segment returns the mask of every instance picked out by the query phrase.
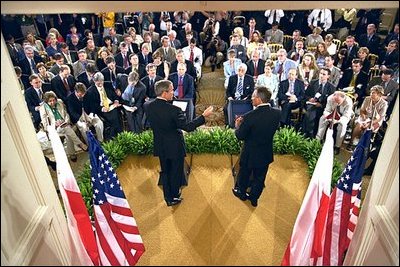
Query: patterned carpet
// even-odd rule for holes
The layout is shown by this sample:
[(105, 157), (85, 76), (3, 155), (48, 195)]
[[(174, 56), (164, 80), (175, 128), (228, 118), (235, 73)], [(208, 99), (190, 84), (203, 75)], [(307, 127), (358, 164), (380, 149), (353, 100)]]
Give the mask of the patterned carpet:
[(203, 75), (198, 85), (198, 91), (196, 109), (196, 115), (201, 115), (204, 110), (210, 105), (214, 105), (214, 114), (206, 121), (206, 126), (224, 126), (224, 122), (223, 107), (225, 103), (225, 95), (224, 80), (223, 69), (217, 69), (212, 73), (210, 68), (203, 68)]

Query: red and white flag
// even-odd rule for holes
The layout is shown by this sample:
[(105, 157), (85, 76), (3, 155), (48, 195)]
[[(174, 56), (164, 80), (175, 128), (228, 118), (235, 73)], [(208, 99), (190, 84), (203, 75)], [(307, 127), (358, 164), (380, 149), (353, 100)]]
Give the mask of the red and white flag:
[(305, 266), (317, 264), (316, 260), (320, 261), (323, 254), (323, 245), (325, 228), (330, 196), (331, 182), (334, 155), (333, 150), (334, 145), (332, 136), (333, 131), (327, 128), (326, 139), (319, 158), (316, 165), (308, 188), (304, 198), (298, 215), (295, 222), (291, 238), (281, 263), (281, 265), (288, 266)]
[(48, 131), (52, 146), (57, 166), (57, 172), (59, 188), (63, 201), (67, 218), (67, 222), (70, 235), (71, 257), (71, 262), (75, 262), (77, 261), (82, 265), (99, 265), (99, 256), (94, 233), (87, 209), (84, 202), (79, 188), (68, 161), (64, 148), (58, 135), (54, 127), (49, 126)]

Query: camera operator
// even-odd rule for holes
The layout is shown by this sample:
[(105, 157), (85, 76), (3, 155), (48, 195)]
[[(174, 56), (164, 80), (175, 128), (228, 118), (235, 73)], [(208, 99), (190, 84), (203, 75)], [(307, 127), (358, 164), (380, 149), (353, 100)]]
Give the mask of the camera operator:
[(212, 37), (216, 37), (217, 36), (219, 32), (220, 26), (219, 22), (215, 20), (215, 18), (214, 14), (210, 14), (212, 15), (205, 21), (203, 28), (203, 30), (200, 34), (201, 44), (202, 42), (203, 48), (206, 47), (207, 47), (208, 43), (211, 41)]
[(227, 46), (226, 42), (225, 42), (218, 36), (214, 37), (213, 36), (211, 40), (207, 45), (205, 58), (206, 56), (205, 64), (206, 68), (211, 66), (211, 70), (214, 71), (216, 66), (219, 68), (221, 67), (221, 63), (224, 59), (224, 54), (226, 54)]

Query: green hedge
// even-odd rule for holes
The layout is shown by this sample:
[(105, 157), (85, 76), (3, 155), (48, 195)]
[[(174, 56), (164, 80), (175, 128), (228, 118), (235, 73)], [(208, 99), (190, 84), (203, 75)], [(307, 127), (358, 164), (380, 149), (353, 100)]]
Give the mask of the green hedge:
[[(210, 130), (199, 129), (191, 133), (185, 134), (185, 140), (187, 149), (187, 153), (196, 154), (206, 153), (215, 154), (240, 154), (241, 143), (235, 136), (233, 130), (228, 128), (214, 128)], [(305, 138), (303, 135), (297, 132), (292, 128), (285, 128), (278, 130), (274, 136), (274, 153), (279, 154), (290, 154), (302, 156), (308, 165), (308, 172), (311, 177), (323, 146), (318, 140)], [(103, 148), (108, 156), (115, 170), (128, 155), (151, 155), (153, 151), (153, 136), (152, 131), (146, 131), (140, 134), (129, 132), (120, 133), (116, 138), (102, 144)], [(86, 163), (83, 170), (79, 175), (77, 181), (90, 214), (92, 216), (92, 193), (90, 179), (90, 172), (89, 163)], [(335, 157), (333, 167), (332, 187), (335, 185), (343, 169), (342, 165)]]

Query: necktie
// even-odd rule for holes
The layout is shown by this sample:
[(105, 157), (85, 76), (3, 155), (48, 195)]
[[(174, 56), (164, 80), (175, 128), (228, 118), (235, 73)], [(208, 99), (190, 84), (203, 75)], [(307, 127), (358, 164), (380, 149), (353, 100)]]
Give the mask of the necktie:
[(102, 88), (100, 89), (101, 93), (101, 99), (102, 97), (103, 106), (107, 108), (108, 110), (109, 106), (109, 102), (104, 88)]
[(70, 54), (68, 54), (70, 53), (66, 54), (67, 62), (70, 64), (72, 64), (72, 62)]
[(277, 14), (276, 10), (272, 10), (273, 15), (273, 19), (272, 23), (276, 22), (276, 12)]
[(178, 98), (180, 99), (184, 97), (183, 86), (183, 76), (181, 76), (179, 77), (178, 86)]
[(167, 48), (164, 48), (164, 60), (166, 58), (168, 53)]
[(67, 81), (67, 78), (63, 78), (63, 82), (64, 86), (67, 91), (70, 91), (70, 87)]
[(146, 67), (148, 63), (148, 55), (144, 55), (144, 61)]
[(154, 84), (154, 79), (150, 79), (150, 88), (153, 88)]
[(243, 81), (241, 77), (239, 77), (238, 85), (237, 90), (237, 91), (241, 96), (243, 93)]
[(41, 101), (42, 99), (43, 93), (41, 87), (38, 91), (38, 95), (40, 99)]
[(282, 79), (283, 67), (283, 63), (278, 63), (280, 64), (279, 67), (278, 71), (279, 77), (280, 82)]
[(350, 86), (353, 87), (354, 87), (356, 82), (357, 76), (357, 74), (353, 74), (352, 81), (351, 79)]
[(31, 66), (32, 74), (37, 73), (37, 71), (34, 59), (30, 59)]
[(291, 81), (289, 83), (289, 92), (288, 90), (289, 94), (294, 94), (294, 83), (295, 82)]
[(258, 62), (254, 61), (254, 76), (256, 76), (257, 78), (258, 74), (258, 68), (257, 63)]
[(127, 69), (129, 66), (128, 59), (126, 54), (124, 54), (123, 57), (123, 65), (124, 69)]
[(190, 52), (190, 57), (189, 59), (192, 63), (194, 59), (194, 53), (192, 48)]
[(249, 40), (251, 40), (254, 30), (252, 27), (249, 31)]
[(320, 95), (324, 95), (324, 86), (321, 82), (319, 86), (319, 92), (322, 94)]

